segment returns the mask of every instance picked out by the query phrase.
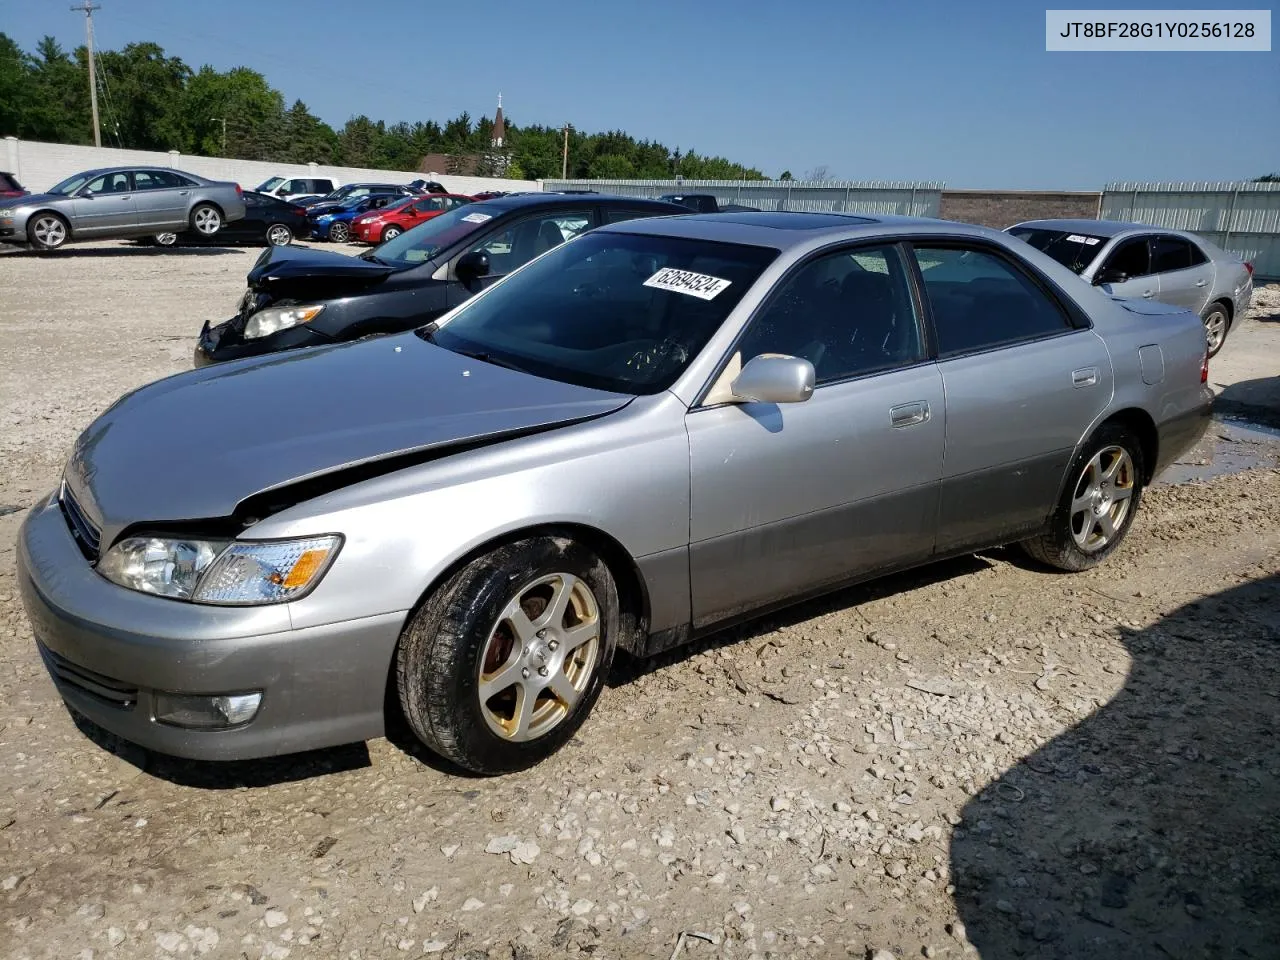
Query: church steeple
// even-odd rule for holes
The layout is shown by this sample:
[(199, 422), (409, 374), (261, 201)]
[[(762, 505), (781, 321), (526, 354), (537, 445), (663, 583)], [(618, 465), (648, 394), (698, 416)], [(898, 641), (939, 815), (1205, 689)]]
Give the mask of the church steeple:
[(499, 92), (497, 100), (497, 108), (491, 134), (491, 144), (493, 148), (500, 148), (504, 146), (505, 132), (505, 125), (502, 107), (502, 94)]

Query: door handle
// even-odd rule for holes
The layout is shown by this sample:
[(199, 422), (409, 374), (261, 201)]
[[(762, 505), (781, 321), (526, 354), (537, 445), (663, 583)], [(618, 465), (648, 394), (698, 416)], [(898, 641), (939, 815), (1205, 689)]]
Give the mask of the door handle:
[(181, 196), (186, 196), (190, 195), (191, 190), (184, 190), (179, 192), (180, 197)]
[(890, 408), (890, 414), (891, 426), (895, 428), (907, 427), (925, 422), (930, 418), (930, 407), (928, 401), (917, 401), (897, 405)]
[(123, 195), (117, 198), (123, 200), (127, 200), (131, 199), (131, 195)]
[(1075, 369), (1072, 373), (1072, 378), (1073, 386), (1078, 388), (1097, 385), (1099, 377), (1099, 371), (1097, 367)]
[(1142, 292), (1142, 297), (1148, 299), (1152, 298), (1154, 295), (1154, 291), (1149, 290)]
[(1203, 287), (1207, 285), (1207, 280), (1203, 279), (1199, 279), (1201, 280), (1196, 281), (1195, 286), (1198, 287)]

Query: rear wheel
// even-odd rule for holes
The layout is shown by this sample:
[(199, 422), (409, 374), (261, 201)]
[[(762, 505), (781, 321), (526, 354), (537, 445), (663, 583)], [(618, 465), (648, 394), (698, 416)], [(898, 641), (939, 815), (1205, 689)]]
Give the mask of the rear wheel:
[(1205, 326), (1208, 355), (1211, 359), (1220, 351), (1225, 342), (1230, 325), (1228, 312), (1226, 307), (1221, 301), (1210, 304), (1202, 319)]
[(384, 229), (382, 236), (382, 242), (386, 242), (393, 239), (401, 234), (404, 231), (399, 226), (393, 225), (389, 225)]
[(1021, 544), (1028, 554), (1047, 565), (1066, 571), (1081, 571), (1099, 564), (1117, 548), (1129, 530), (1139, 505), (1142, 489), (1143, 465), (1141, 444), (1132, 432), (1119, 424), (1103, 424), (1085, 446), (1072, 465), (1068, 483), (1052, 516), (1047, 533)]
[(287, 226), (283, 224), (271, 224), (266, 231), (266, 238), (269, 244), (276, 246), (283, 246), (288, 245), (292, 242), (293, 236), (291, 229)]
[(348, 242), (350, 235), (350, 229), (347, 223), (341, 222), (335, 222), (330, 226), (329, 235), (329, 239), (334, 242), (343, 243)]
[(583, 545), (561, 537), (536, 537), (500, 547), (462, 568), (422, 605), (402, 635), (397, 655), (397, 678), (400, 701), (410, 726), (426, 746), (468, 770), (491, 775), (528, 768), (560, 749), (584, 722), (600, 692), (613, 655), (618, 626), (617, 589), (607, 566)]
[(69, 237), (69, 229), (65, 219), (53, 213), (38, 213), (28, 224), (28, 238), (32, 245), (41, 250), (56, 250), (65, 244)]
[(208, 203), (200, 203), (191, 211), (190, 222), (192, 229), (202, 236), (211, 237), (219, 232), (223, 224), (223, 217), (221, 211), (213, 205)]

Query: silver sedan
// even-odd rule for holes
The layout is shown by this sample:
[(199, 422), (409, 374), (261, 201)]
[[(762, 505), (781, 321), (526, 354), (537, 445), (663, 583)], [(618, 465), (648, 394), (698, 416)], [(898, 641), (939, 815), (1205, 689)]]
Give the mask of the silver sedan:
[(1152, 299), (1190, 309), (1202, 317), (1211, 358), (1222, 348), (1233, 321), (1247, 310), (1252, 296), (1252, 265), (1195, 234), (1134, 223), (1094, 220), (1037, 220), (1014, 225), (1006, 230), (1064, 264), (1087, 281), (1116, 296)]
[(0, 201), (0, 242), (27, 243), (40, 250), (53, 250), (75, 240), (128, 238), (189, 229), (207, 238), (216, 235), (225, 223), (245, 217), (244, 195), (238, 184), (211, 180), (189, 173), (160, 167), (119, 167), (90, 170), (67, 178), (43, 193), (24, 196), (12, 201)]
[(78, 438), (60, 488), (32, 509), (19, 536), (19, 585), (42, 656), (65, 702), (103, 727), (156, 751), (209, 760), (271, 755), (380, 736), (392, 701), (428, 747), (474, 772), (497, 773), (530, 766), (562, 746), (588, 717), (618, 649), (644, 657), (748, 616), (853, 582), (997, 544), (1019, 543), (1040, 563), (1069, 572), (1095, 566), (1120, 547), (1148, 482), (1201, 436), (1209, 415), (1205, 337), (1198, 315), (1172, 306), (1108, 298), (1049, 257), (998, 231), (938, 221), (803, 213), (742, 213), (638, 220), (606, 226), (556, 247), (435, 322), (410, 333), (222, 364), (170, 377), (124, 396)]

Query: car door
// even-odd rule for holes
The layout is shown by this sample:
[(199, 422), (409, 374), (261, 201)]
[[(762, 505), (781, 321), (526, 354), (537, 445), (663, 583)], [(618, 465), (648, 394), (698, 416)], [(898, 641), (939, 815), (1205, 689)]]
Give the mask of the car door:
[(946, 397), (946, 442), (938, 520), (937, 551), (947, 553), (1010, 539), (1040, 528), (1052, 509), (1077, 442), (1110, 400), (1113, 384), (1109, 356), (1100, 338), (1060, 301), (1047, 282), (1009, 251), (997, 246), (959, 242), (913, 244), (936, 338), (939, 368)]
[(1194, 311), (1198, 314), (1203, 312), (1213, 288), (1215, 267), (1197, 246), (1181, 236), (1156, 234), (1153, 238), (1152, 253), (1152, 270), (1159, 280), (1158, 300)]
[[(479, 290), (490, 285), (542, 253), (595, 226), (595, 214), (591, 207), (585, 205), (580, 208), (546, 210), (508, 221), (488, 233), (461, 253), (449, 264), (448, 275), (450, 282), (449, 307), (462, 302)], [(470, 251), (484, 251), (490, 258), (490, 274), (478, 280), (469, 289), (456, 282), (456, 263), (458, 258)]]
[(161, 229), (183, 228), (187, 225), (193, 182), (167, 171), (137, 170), (132, 173), (135, 188), (134, 195), (139, 227)]
[[(882, 244), (824, 252), (792, 271), (752, 319), (706, 401), (687, 414), (691, 472), (690, 571), (694, 622), (701, 627), (761, 606), (858, 576), (927, 559), (933, 549), (944, 445), (944, 399), (941, 375), (928, 354), (901, 247)], [(715, 403), (740, 365), (765, 352), (805, 357), (815, 364), (816, 386), (811, 398), (801, 403)]]
[(73, 231), (81, 237), (133, 230), (138, 222), (130, 175), (126, 170), (101, 175), (83, 186), (71, 202)]
[[(1105, 256), (1101, 265), (1094, 274), (1095, 282), (1107, 293), (1114, 296), (1150, 299), (1159, 299), (1160, 280), (1151, 268), (1151, 235), (1141, 235), (1122, 239)], [(1110, 276), (1124, 276), (1122, 280), (1106, 280)]]

